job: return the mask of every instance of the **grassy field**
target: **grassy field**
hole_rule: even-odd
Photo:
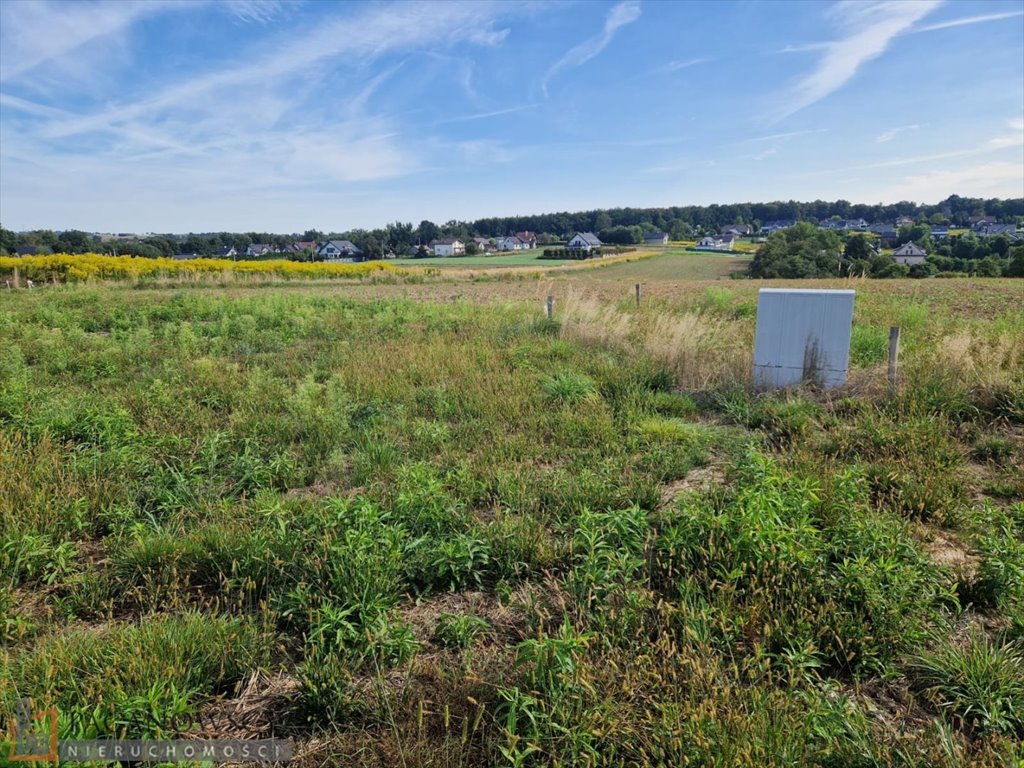
[[[531,266],[536,267],[546,267],[559,265],[573,260],[558,260],[540,259],[543,249],[539,248],[527,251],[492,255],[483,255],[452,257],[406,258],[395,259],[388,262],[398,265],[415,266],[431,266],[447,268],[486,267],[490,268]]]
[[[61,735],[292,737],[298,766],[676,766],[1003,766],[1019,758],[1024,737],[1024,322],[1020,280],[834,281],[857,289],[850,386],[840,392],[756,396],[748,389],[757,282],[699,280],[729,275],[740,259],[671,251],[657,258],[557,274],[402,277],[355,282],[50,285],[0,293],[0,714],[6,719],[21,695],[59,708]],[[884,367],[889,325],[903,327],[901,390],[887,394]],[[556,321],[544,320],[540,301],[556,295]],[[646,286],[640,308],[632,300],[636,281]]]

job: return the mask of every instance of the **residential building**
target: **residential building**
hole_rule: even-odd
[[[908,242],[894,250],[892,255],[894,260],[898,263],[908,265],[920,264],[924,262],[927,255],[925,250],[913,242]]]
[[[473,240],[481,252],[490,253],[494,252],[498,250],[496,244],[491,239],[482,237],[474,237]]]
[[[984,223],[977,225],[973,231],[977,234],[983,236],[987,236],[1006,235],[1012,238],[1016,239],[1017,233],[1017,229],[1015,224],[1000,224],[984,222]]]
[[[435,255],[441,257],[461,256],[465,254],[465,246],[463,242],[457,239],[445,238],[447,239],[439,239],[432,241],[430,245]]]
[[[796,222],[791,220],[772,220],[761,225],[760,232],[762,234],[767,235],[777,231],[789,228],[795,225]]]
[[[237,257],[237,252],[235,248],[231,246],[226,246],[219,249],[214,253],[215,257],[225,259]]]
[[[530,247],[516,235],[512,235],[498,238],[496,242],[498,251],[515,251],[527,249]]]
[[[515,232],[515,236],[523,243],[527,249],[532,249],[537,247],[537,238],[536,234],[530,231]]]
[[[260,257],[267,255],[273,252],[273,248],[270,244],[258,243],[253,243],[246,247],[245,256],[249,258]]]
[[[733,243],[735,238],[731,236],[729,239],[713,236],[704,236],[696,245],[696,250],[732,250]]]
[[[566,249],[569,250],[589,252],[602,246],[602,243],[594,233],[590,232],[578,233],[571,238],[566,245]]]
[[[721,228],[721,233],[724,235],[732,234],[738,236],[748,236],[753,231],[751,226],[744,224],[731,224],[733,225],[728,225]]]
[[[666,246],[668,243],[669,237],[667,233],[656,231],[648,231],[643,234],[644,244],[648,246]]]
[[[901,216],[896,219],[895,224],[896,229],[913,226],[915,224],[915,220],[911,217],[907,216]]]
[[[362,252],[353,242],[346,240],[334,240],[322,243],[315,253],[325,261],[345,262],[346,261],[359,261],[362,257]]]

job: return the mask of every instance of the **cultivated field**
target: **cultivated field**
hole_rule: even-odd
[[[671,250],[653,258],[579,269],[370,275],[324,282],[214,278],[44,285],[0,294],[0,707],[6,719],[21,695],[59,708],[62,736],[290,736],[299,766],[669,765],[762,766],[1003,766],[1019,758],[1024,730],[1024,282],[1007,280],[835,281],[857,290],[850,385],[843,392],[755,396],[748,387],[758,282],[726,278],[740,259]],[[884,364],[889,325],[903,327],[900,391],[887,393]],[[541,311],[546,295],[556,296],[553,323]]]

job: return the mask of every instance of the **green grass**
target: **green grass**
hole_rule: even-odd
[[[529,266],[541,268],[569,263],[579,263],[578,261],[563,259],[540,259],[544,249],[539,248],[526,251],[483,255],[452,257],[404,258],[387,261],[397,265],[416,265],[457,268],[475,267],[518,267]]]
[[[875,284],[858,290],[853,353],[855,388],[832,397],[806,391],[762,397],[744,389],[756,284],[685,282],[705,268],[671,249],[660,257],[576,273],[572,285],[609,293],[608,313],[559,300],[553,323],[543,319],[535,287],[516,280],[482,283],[501,302],[414,301],[443,298],[476,282],[170,289],[86,285],[14,292],[0,306],[0,705],[6,718],[20,695],[60,706],[64,734],[173,735],[186,732],[219,695],[231,698],[257,672],[288,682],[269,719],[326,765],[999,765],[1020,748],[1019,644],[1022,632],[1021,467],[1019,307],[998,280],[977,289]],[[870,379],[890,323],[905,323],[904,386],[894,398]],[[970,569],[934,558],[928,542],[940,532],[969,548]],[[953,623],[963,613],[985,632],[964,644]],[[644,281],[649,299],[636,309],[627,289]],[[709,382],[701,391],[679,391],[683,380]],[[876,691],[901,691],[893,705]]]

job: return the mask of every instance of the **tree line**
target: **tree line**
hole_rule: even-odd
[[[824,230],[810,223],[802,222],[793,227],[770,234],[755,254],[748,271],[749,276],[757,278],[822,278],[856,276],[880,278],[898,277],[967,276],[997,277],[1002,276],[1024,277],[1024,244],[1015,244],[1007,236],[983,237],[967,234],[937,244],[932,241],[930,227],[917,225],[900,229],[897,245],[913,241],[929,254],[922,263],[911,265],[900,264],[883,252],[877,239],[862,233],[849,233],[845,237],[833,230]]]
[[[829,220],[862,218],[869,222],[892,222],[905,215],[922,224],[967,226],[973,216],[991,216],[1004,223],[1024,223],[1024,199],[970,198],[953,195],[934,205],[922,205],[907,201],[888,205],[855,204],[844,200],[835,201],[746,203],[723,205],[598,209],[573,213],[565,212],[532,215],[482,218],[474,221],[450,220],[440,225],[425,219],[418,224],[397,221],[377,229],[355,229],[329,232],[311,229],[301,233],[282,234],[269,232],[160,234],[140,238],[120,237],[102,242],[92,234],[74,230],[59,232],[45,230],[17,233],[0,228],[0,250],[11,254],[20,246],[34,246],[43,251],[78,253],[91,251],[143,256],[170,256],[188,251],[211,256],[224,247],[234,247],[240,254],[251,243],[266,243],[280,250],[296,241],[350,240],[371,258],[393,253],[401,254],[438,238],[498,237],[521,231],[535,232],[541,245],[558,244],[576,232],[591,231],[605,242],[626,245],[642,242],[643,232],[653,230],[668,233],[672,240],[682,240],[712,233],[732,224],[747,224],[756,231],[764,223],[777,220],[819,222]]]

